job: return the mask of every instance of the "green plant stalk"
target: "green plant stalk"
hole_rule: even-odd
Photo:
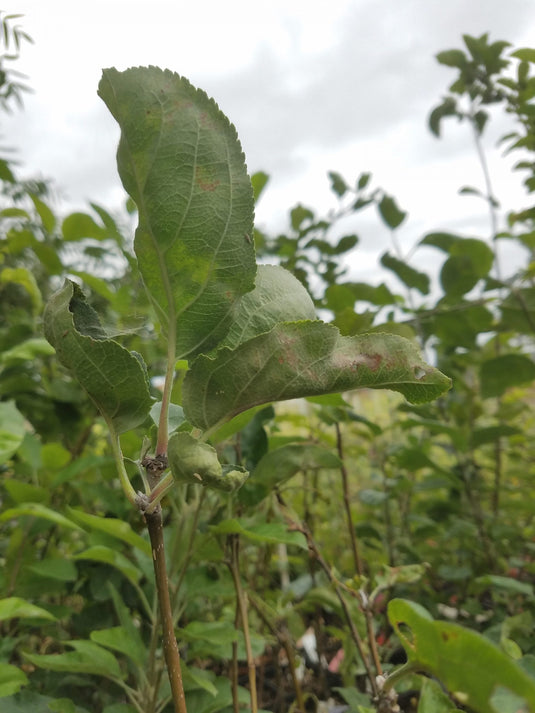
[[[355,528],[351,511],[348,473],[345,464],[342,434],[338,421],[335,425],[336,433],[337,449],[341,464],[340,469],[342,477],[344,508],[345,507],[348,528],[352,549],[355,569],[358,575],[362,576],[364,572],[356,535]],[[368,643],[373,659],[377,675],[382,674],[382,667],[377,648],[373,626],[373,616],[368,601],[364,601],[364,597],[360,597],[360,603],[365,617],[367,630]]]
[[[298,679],[294,659],[295,649],[293,649],[287,631],[282,632],[277,627],[270,619],[266,612],[264,611],[265,605],[264,601],[253,592],[249,596],[249,600],[260,617],[272,634],[277,640],[284,650],[286,654],[291,677],[295,692],[298,708],[301,713],[305,712],[305,700],[303,694],[302,688]]]
[[[158,427],[158,435],[155,456],[166,456],[168,444],[168,417],[171,395],[175,373],[176,351],[176,329],[174,315],[171,313],[169,323],[169,332],[167,342],[168,347],[166,372],[163,392],[162,397],[162,404]],[[169,303],[171,306],[172,293],[169,298]]]
[[[113,454],[122,488],[126,496],[132,505],[136,505],[137,495],[131,483],[125,468],[123,455],[121,450],[120,439],[110,419],[105,419],[109,430]]]
[[[230,675],[233,706],[233,713],[239,713],[240,704],[239,703],[238,678],[238,643],[235,639],[232,643],[232,659]],[[238,601],[236,604],[236,608],[234,626],[236,630],[238,629],[240,618]]]
[[[169,585],[166,568],[161,507],[158,507],[155,512],[145,514],[151,544],[155,576],[163,634],[163,649],[172,693],[172,697],[176,713],[187,713],[186,705],[181,672],[180,656],[174,630],[173,618],[169,593]]]
[[[341,606],[353,640],[361,658],[367,674],[374,697],[378,696],[378,689],[376,679],[364,647],[364,643],[354,623],[345,598],[342,593],[342,588],[336,578],[333,574],[331,569],[319,551],[316,543],[310,531],[306,525],[297,522],[290,516],[287,508],[279,493],[277,495],[278,501],[291,528],[295,531],[301,532],[306,538],[309,551],[324,571],[336,594]]]
[[[363,567],[358,546],[351,510],[350,502],[349,483],[347,470],[345,464],[342,435],[338,421],[335,425],[336,432],[337,450],[341,463],[340,470],[342,478],[343,494],[344,505],[354,562],[355,570],[359,576],[363,576]]]
[[[228,544],[230,552],[230,557],[227,562],[234,583],[242,626],[245,644],[247,659],[250,690],[251,713],[258,713],[258,708],[256,682],[256,667],[252,650],[249,627],[246,597],[242,587],[239,570],[239,536],[235,535],[230,535],[228,539]]]

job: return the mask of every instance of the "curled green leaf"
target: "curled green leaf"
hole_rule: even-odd
[[[118,434],[141,424],[148,415],[152,402],[146,369],[139,355],[123,348],[118,342],[107,338],[96,313],[86,301],[81,289],[74,283],[66,281],[64,287],[53,295],[46,307],[44,315],[45,336],[55,349],[61,363],[69,368],[103,415]]]
[[[173,475],[177,481],[182,482],[200,484],[207,487],[231,493],[241,487],[250,474],[239,466],[222,466],[219,461],[216,450],[209,445],[196,439],[186,432],[177,432],[171,436],[168,446],[168,461]]]

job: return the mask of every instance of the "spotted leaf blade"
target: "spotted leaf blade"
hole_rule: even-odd
[[[207,430],[219,425],[241,412],[259,404],[288,399],[346,391],[363,387],[399,391],[412,403],[427,402],[439,396],[449,388],[450,380],[439,371],[424,362],[415,346],[407,340],[391,334],[374,334],[346,337],[341,335],[336,327],[319,321],[283,322],[269,331],[241,344],[234,350],[222,348],[213,356],[201,356],[194,361],[185,378],[183,386],[183,406],[187,419],[195,426]]]
[[[98,92],[122,130],[117,156],[119,174],[126,189],[138,206],[139,222],[135,237],[135,250],[143,279],[165,332],[171,336],[176,334],[177,357],[187,357],[211,350],[227,333],[238,298],[253,289],[256,270],[253,244],[251,240],[254,212],[253,191],[236,131],[214,101],[179,75],[153,67],[139,67],[120,72],[115,69],[104,70]]]

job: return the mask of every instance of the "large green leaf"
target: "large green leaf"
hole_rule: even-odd
[[[0,698],[6,697],[18,692],[20,688],[28,683],[28,679],[25,673],[17,667],[6,663],[0,663]]]
[[[100,545],[95,545],[74,556],[73,559],[78,560],[85,560],[94,561],[106,564],[113,567],[119,571],[135,585],[142,577],[142,573],[132,562],[119,552],[111,548]]]
[[[395,598],[388,604],[388,616],[407,653],[408,660],[407,669],[425,672],[440,680],[457,700],[478,713],[503,713],[496,701],[505,692],[521,698],[522,707],[518,708],[519,713],[533,713],[535,709],[535,682],[513,660],[480,634],[451,623],[442,621],[433,621],[429,613],[418,604]]]
[[[270,451],[261,458],[253,472],[253,476],[244,486],[240,492],[239,499],[249,505],[255,505],[272,492],[275,487],[283,484],[299,472],[316,471],[321,468],[334,469],[339,469],[341,465],[340,459],[332,450],[313,443],[290,443]]]
[[[336,328],[320,321],[283,322],[268,332],[239,345],[235,350],[223,348],[213,356],[199,356],[186,375],[183,386],[183,405],[188,421],[202,429],[211,428],[258,404],[301,397],[338,392],[362,387],[391,389],[401,392],[410,402],[419,403],[436,398],[449,387],[449,379],[422,360],[415,346],[407,340],[393,335],[379,334],[343,337]]]
[[[81,531],[83,530],[78,525],[67,518],[59,512],[40,503],[34,502],[26,502],[16,507],[5,510],[0,514],[0,522],[6,521],[24,516],[35,518],[41,518],[47,520],[55,525]]]
[[[380,260],[382,266],[392,271],[407,287],[417,289],[421,294],[425,295],[429,294],[430,286],[430,279],[428,275],[415,269],[405,262],[388,253],[384,253]]]
[[[121,139],[117,155],[119,172],[125,188],[137,204],[139,219],[135,240],[135,249],[143,279],[164,328],[171,337],[176,333],[177,354],[183,357],[212,349],[227,332],[236,300],[253,288],[256,267],[251,237],[253,226],[253,191],[236,131],[214,101],[177,74],[153,67],[129,69],[122,73],[114,69],[105,69],[98,92],[121,127]]]
[[[535,379],[535,363],[528,356],[521,354],[507,354],[485,360],[481,365],[480,371],[481,389],[484,398],[501,396],[511,386],[527,385]]]
[[[317,317],[313,302],[309,294],[300,281],[287,270],[279,266],[269,265],[259,265],[257,274],[255,289],[242,297],[229,331],[221,345],[233,348],[253,337],[268,331],[278,323],[289,320],[313,320]]]
[[[40,655],[28,653],[24,653],[24,657],[36,666],[53,671],[69,673],[85,673],[103,676],[114,679],[121,679],[121,672],[116,659],[110,652],[93,642],[84,640],[72,640],[64,643],[75,650],[60,654]]]
[[[8,597],[10,598],[0,599],[0,621],[16,618],[34,618],[52,620],[56,619],[50,612],[23,599],[18,597]]]
[[[141,637],[138,632],[133,637],[130,630],[122,626],[119,626],[110,628],[91,631],[90,637],[93,642],[108,649],[119,652],[127,656],[140,667],[144,667],[146,663],[147,653]]]
[[[18,410],[14,402],[10,401],[0,402],[0,463],[2,463],[12,456],[22,443],[26,430],[24,417]]]
[[[146,371],[138,355],[131,353],[114,340],[106,338],[97,315],[87,302],[79,287],[68,280],[62,289],[55,293],[47,304],[44,315],[45,336],[54,347],[60,361],[72,371],[106,419],[111,422],[118,433],[134,428],[145,420],[152,404]]]
[[[224,520],[209,529],[212,533],[221,535],[238,534],[254,542],[259,543],[281,544],[294,545],[302,549],[307,549],[307,545],[305,537],[302,533],[294,531],[290,531],[285,523],[279,522],[266,522],[255,525],[247,525],[236,519]]]
[[[127,522],[120,519],[100,516],[95,515],[68,507],[67,510],[70,516],[81,524],[88,527],[105,533],[137,548],[146,554],[151,555],[151,548],[150,543],[135,532]]]

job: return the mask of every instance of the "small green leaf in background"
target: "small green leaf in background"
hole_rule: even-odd
[[[25,652],[24,657],[37,667],[52,671],[68,673],[84,673],[98,675],[113,679],[122,679],[121,672],[117,660],[110,652],[93,642],[84,640],[65,641],[66,646],[71,646],[75,650],[60,654],[41,655]]]
[[[10,268],[12,267],[4,267],[0,273],[0,284],[4,284],[14,283],[24,288],[29,295],[31,299],[34,314],[40,314],[42,307],[42,296],[36,280],[32,272],[24,267]]]
[[[423,678],[421,687],[417,713],[453,713],[459,709],[455,707],[453,703],[447,694],[435,680],[427,678]]]
[[[145,420],[152,404],[146,370],[136,355],[123,348],[118,342],[106,338],[96,314],[86,301],[79,287],[68,280],[62,289],[55,293],[49,301],[44,314],[45,336],[55,349],[59,360],[71,370],[104,416],[113,426],[118,433],[134,428]]]
[[[528,356],[521,354],[506,354],[483,361],[480,370],[481,390],[484,398],[495,397],[501,396],[508,388],[515,386],[527,385],[535,379],[535,364]]]
[[[535,711],[535,682],[510,658],[492,643],[476,632],[445,621],[434,621],[426,610],[416,603],[394,598],[388,605],[388,616],[408,656],[407,671],[423,671],[438,679],[459,702],[479,713],[503,713],[503,709],[497,706],[495,697],[505,691],[524,706],[521,711]]]
[[[235,491],[241,487],[250,474],[240,466],[221,466],[216,450],[208,444],[202,442],[185,432],[179,432],[173,434],[169,440],[168,449],[168,460],[173,475],[178,482],[192,483],[227,492]]]
[[[527,582],[521,582],[514,578],[497,575],[483,575],[478,577],[471,582],[471,586],[477,591],[482,592],[490,588],[495,588],[513,594],[520,594],[530,599],[534,599],[534,593],[533,586]]]
[[[67,216],[63,221],[62,228],[63,239],[66,241],[77,241],[86,238],[92,238],[98,240],[103,240],[108,236],[107,231],[97,224],[93,218],[88,214],[79,212],[75,212]]]
[[[136,664],[143,668],[146,664],[147,652],[140,636],[132,636],[132,633],[127,628],[120,626],[92,631],[90,635],[91,640],[99,645],[121,653],[127,656]]]
[[[22,443],[26,430],[24,417],[18,410],[13,401],[0,402],[0,464],[9,459],[17,450]]]
[[[384,253],[380,260],[381,265],[387,269],[391,270],[407,287],[417,289],[421,294],[425,295],[429,294],[430,284],[430,280],[428,275],[415,269],[406,263],[393,256],[388,253]]]
[[[333,451],[317,444],[305,443],[291,443],[272,450],[265,454],[258,463],[250,479],[243,487],[239,494],[239,500],[250,505],[255,505],[270,494],[274,488],[283,484],[296,474],[303,471],[309,472],[322,468],[339,469],[341,465],[340,459]]]
[[[56,223],[56,219],[53,213],[49,207],[37,196],[33,194],[29,194],[31,199],[46,231],[50,233],[54,230]]]
[[[436,398],[450,387],[449,379],[423,361],[415,346],[409,341],[394,335],[378,334],[343,337],[335,327],[318,321],[284,323],[277,325],[270,331],[241,344],[235,350],[221,349],[213,357],[202,355],[195,360],[186,375],[183,385],[183,405],[188,421],[194,425],[205,430],[211,428],[256,405],[275,401],[344,391],[357,388],[385,388],[398,391],[413,403],[420,403]]]
[[[264,172],[260,171],[251,176],[251,184],[252,184],[255,203],[258,201],[267,184],[269,180],[269,175]]]
[[[348,188],[347,184],[343,178],[339,173],[335,172],[329,172],[328,175],[331,182],[331,190],[335,193],[341,198],[347,192]]]
[[[115,69],[104,69],[98,92],[121,127],[121,138],[117,156],[119,173],[124,186],[137,205],[139,218],[135,239],[135,250],[143,280],[166,332],[176,340],[177,358],[211,350],[225,334],[230,324],[236,300],[254,287],[256,265],[252,241],[254,204],[252,184],[247,174],[244,157],[235,129],[213,100],[177,74],[154,67],[138,67],[119,72]]]
[[[293,532],[289,530],[287,525],[281,522],[262,523],[255,525],[245,525],[238,520],[232,519],[230,520],[224,520],[214,526],[210,527],[210,531],[214,534],[220,534],[224,535],[233,534],[238,534],[248,539],[253,542],[260,543],[295,545],[302,549],[307,549],[307,544],[305,536],[299,532]]]
[[[395,199],[390,196],[385,195],[378,204],[378,209],[381,217],[388,227],[395,229],[403,222],[407,214],[398,207]]]
[[[76,560],[86,560],[98,562],[112,566],[120,572],[135,585],[142,577],[142,572],[128,559],[118,551],[102,545],[95,545],[72,557]]]
[[[6,663],[0,663],[0,698],[12,695],[16,693],[25,685],[29,682],[25,673],[17,667]]]
[[[44,338],[35,337],[24,341],[14,346],[0,354],[0,363],[6,364],[18,361],[24,361],[33,360],[41,356],[49,356],[54,354],[54,349]]]
[[[83,531],[80,527],[60,513],[39,503],[29,502],[10,509],[6,510],[0,514],[0,522],[6,521],[23,516],[35,517],[47,520],[54,524],[70,529]]]
[[[39,576],[64,582],[75,581],[77,577],[77,571],[75,565],[69,559],[59,558],[52,558],[48,557],[34,564],[26,566],[26,569]]]
[[[0,599],[0,621],[16,618],[34,618],[52,620],[56,618],[48,611],[40,607],[30,603],[23,599],[18,597],[8,597],[10,598]]]
[[[125,521],[114,518],[98,516],[68,507],[67,511],[70,516],[80,524],[92,529],[103,532],[128,544],[138,549],[146,554],[151,555],[151,548],[149,542],[136,533],[129,524]]]

